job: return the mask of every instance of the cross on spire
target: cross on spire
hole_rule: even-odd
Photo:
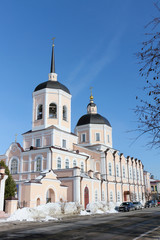
[[[15,144],[17,142],[17,138],[18,134],[16,132],[15,137]]]
[[[90,97],[90,102],[93,102],[93,98],[92,91],[93,87],[90,87],[91,94]]]
[[[52,38],[53,43],[52,46],[56,46],[54,44],[55,37]]]

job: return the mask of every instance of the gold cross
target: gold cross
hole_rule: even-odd
[[[91,93],[91,97],[92,95],[92,91],[93,87],[90,87]]]
[[[17,138],[18,134],[15,134],[15,142],[17,142]]]
[[[55,37],[52,38],[53,43],[52,46],[56,46],[54,44],[54,41]]]

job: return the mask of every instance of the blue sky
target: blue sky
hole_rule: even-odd
[[[146,145],[147,141],[147,137],[142,138],[133,143],[137,134],[131,131],[137,128],[136,118],[132,109],[137,105],[136,95],[144,95],[142,88],[144,84],[144,80],[140,78],[138,71],[139,67],[138,62],[134,54],[141,48],[141,42],[145,39],[144,34],[147,30],[143,28],[153,17],[157,16],[158,12],[155,8],[151,0],[46,0],[0,0],[0,77],[1,81],[0,108],[1,115],[0,120],[0,154],[3,154],[14,140],[16,132],[18,135],[18,142],[22,143],[22,139],[21,134],[31,129],[32,113],[32,93],[35,87],[40,83],[48,80],[48,74],[50,70],[50,61],[51,55],[52,37],[56,37],[55,44],[56,70],[60,82],[64,84],[70,89],[72,96],[72,132],[80,116],[86,113],[86,107],[89,101],[90,92],[89,87],[93,87],[94,100],[98,108],[98,112],[109,120],[113,129],[113,146],[126,156],[134,157],[139,159],[143,162],[145,169],[155,175],[155,177],[160,178],[160,150],[147,149]]]

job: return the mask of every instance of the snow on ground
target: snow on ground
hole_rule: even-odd
[[[115,206],[115,204],[111,202],[108,204],[105,202],[94,202],[96,203],[91,203],[87,205],[86,210],[91,212],[92,214],[111,213],[117,213],[117,210],[116,212],[115,207],[118,205],[116,204]]]
[[[12,215],[7,219],[2,221],[44,221],[55,220],[55,221],[62,217],[66,215],[82,215],[99,214],[110,213],[114,213],[118,212],[115,209],[115,204],[111,203],[108,204],[104,202],[97,202],[88,204],[86,210],[83,210],[82,205],[79,204],[74,202],[71,202],[67,203],[46,203],[48,204],[38,206],[34,208],[25,208],[19,209]]]

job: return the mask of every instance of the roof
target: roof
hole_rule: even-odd
[[[99,114],[85,114],[87,115],[83,115],[78,121],[78,122],[76,126],[79,126],[89,124],[104,124],[111,127],[111,125],[108,120]]]
[[[33,133],[46,130],[54,129],[59,130],[66,133],[73,135],[77,137],[77,135],[71,132],[69,132],[62,130],[57,127],[53,125],[50,126],[44,129],[36,130],[34,131],[30,130],[22,134],[23,135],[31,133]]]
[[[70,93],[70,92],[68,88],[59,82],[57,81],[47,81],[45,82],[44,82],[40,84],[35,88],[34,92],[47,88],[52,89],[59,89],[63,90],[63,91],[68,93],[69,95]]]

